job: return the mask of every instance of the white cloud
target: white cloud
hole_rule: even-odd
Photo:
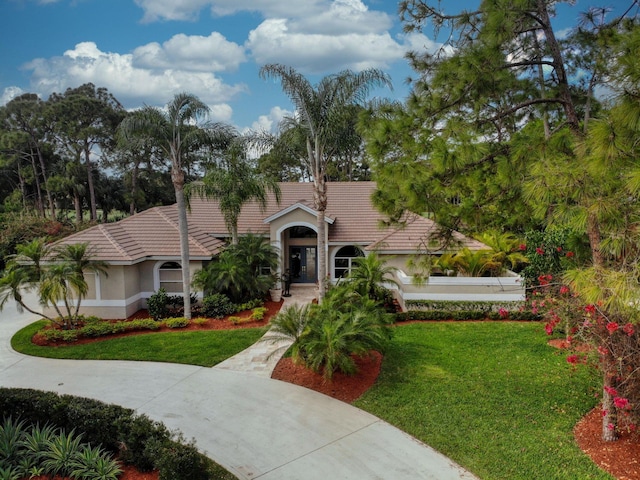
[[[303,72],[317,73],[348,68],[359,70],[372,67],[383,68],[402,57],[405,51],[402,46],[392,39],[388,32],[378,34],[372,33],[365,34],[349,33],[340,35],[295,33],[289,30],[288,22],[283,19],[272,19],[265,21],[250,33],[246,44],[258,64],[273,63],[284,63],[293,66]]]
[[[15,98],[25,93],[22,89],[16,86],[11,86],[5,88],[0,96],[0,106],[3,106]]]
[[[245,85],[228,85],[212,73],[203,71],[190,71],[177,68],[167,68],[163,70],[153,70],[136,67],[133,61],[133,55],[103,52],[92,42],[84,42],[77,45],[74,49],[66,51],[62,56],[45,59],[41,58],[32,61],[24,67],[32,72],[32,88],[43,96],[47,96],[53,92],[62,92],[69,87],[73,87],[89,82],[106,88],[127,107],[139,106],[142,102],[153,105],[162,105],[169,101],[174,94],[185,91],[196,95],[207,104],[217,106],[221,113],[226,107],[222,106],[236,95],[247,90]]]
[[[221,16],[230,15],[242,11],[259,12],[267,18],[272,17],[284,17],[310,15],[316,15],[327,9],[327,0],[262,0],[258,2],[254,0],[135,0],[136,4],[144,10],[143,22],[151,22],[161,20],[195,20],[203,8],[209,8],[214,15]]]
[[[316,15],[305,15],[289,22],[289,28],[297,33],[336,35],[349,33],[356,34],[380,33],[389,29],[393,22],[389,15],[380,11],[370,11],[361,0],[334,0],[328,7]]]
[[[268,115],[260,115],[257,120],[252,123],[251,130],[260,132],[264,131],[274,133],[276,132],[280,123],[284,117],[292,115],[292,112],[277,106],[271,109]]]
[[[228,41],[219,32],[212,32],[208,37],[193,35],[177,34],[161,45],[155,42],[136,48],[133,52],[133,67],[156,70],[160,69],[179,68],[183,70],[202,71],[236,71],[238,66],[246,60],[243,47]]]

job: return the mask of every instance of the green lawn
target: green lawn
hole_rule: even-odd
[[[82,345],[68,345],[56,347],[42,347],[31,344],[32,335],[45,325],[45,321],[39,321],[20,330],[12,339],[12,345],[15,350],[25,354],[50,358],[111,360],[141,360],[189,364],[210,367],[232,356],[253,344],[266,332],[265,328],[254,328],[226,330],[159,332],[104,340]]]
[[[442,452],[484,480],[497,479],[612,479],[578,449],[573,439],[572,430],[577,421],[596,404],[597,376],[585,367],[574,368],[565,361],[566,354],[549,346],[541,323],[513,322],[443,322],[439,323],[417,323],[397,327],[377,382],[355,405],[384,419]],[[55,358],[152,360],[211,366],[251,345],[264,333],[264,329],[246,329],[217,331],[155,333],[102,341],[93,344],[52,348],[35,346],[30,343],[31,335],[43,324],[39,322],[23,329],[12,340],[13,347],[24,353]]]
[[[579,450],[572,437],[572,430],[577,421],[596,404],[595,394],[596,376],[585,367],[574,370],[566,361],[566,354],[546,345],[546,336],[540,323],[491,322],[413,323],[397,327],[377,384],[354,404],[384,419],[442,452],[484,480],[495,479],[612,479]]]

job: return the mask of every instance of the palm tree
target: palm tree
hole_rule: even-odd
[[[86,284],[84,277],[85,273],[93,273],[96,275],[102,274],[108,276],[107,270],[108,264],[104,261],[92,259],[95,253],[88,243],[81,243],[77,244],[68,244],[57,250],[56,261],[66,263],[72,271],[68,273],[72,277],[76,275],[81,277]],[[84,295],[77,295],[75,310],[72,317],[76,319],[80,308],[81,301]]]
[[[180,241],[184,313],[185,318],[191,318],[190,292],[189,245],[188,229],[184,191],[185,183],[185,166],[188,154],[208,141],[207,136],[204,130],[194,126],[193,123],[208,114],[209,107],[193,95],[185,93],[175,95],[173,100],[168,103],[165,110],[147,106],[134,114],[129,116],[120,124],[119,131],[120,142],[124,144],[130,144],[135,137],[154,141],[163,153],[171,162],[171,176],[174,189],[178,213],[178,224]]]
[[[340,133],[344,124],[343,118],[349,111],[350,106],[364,103],[372,87],[383,86],[392,86],[389,77],[378,69],[368,69],[358,73],[346,70],[336,74],[323,77],[315,87],[301,74],[291,67],[279,64],[267,64],[260,69],[260,76],[265,79],[275,78],[280,80],[283,91],[293,102],[296,110],[295,116],[285,119],[283,126],[300,128],[305,132],[307,157],[305,163],[313,178],[315,208],[317,212],[317,234],[319,299],[324,298],[326,290],[325,281],[327,274],[325,210],[327,206],[327,187],[326,182],[328,161],[334,150],[340,143]]]
[[[374,251],[365,257],[359,257],[352,259],[355,266],[351,271],[348,278],[354,289],[364,296],[376,301],[384,301],[386,289],[383,285],[387,283],[393,284],[397,286],[397,282],[393,279],[393,275],[397,268],[390,266],[386,266],[384,261]]]
[[[246,152],[250,139],[234,133],[224,154],[223,166],[216,166],[207,173],[202,182],[189,184],[186,188],[187,199],[194,194],[218,200],[220,209],[234,245],[238,244],[238,219],[244,204],[252,200],[257,202],[264,212],[267,205],[267,192],[271,191],[275,196],[278,205],[280,201],[280,189],[278,183],[269,177],[261,175],[247,162]]]

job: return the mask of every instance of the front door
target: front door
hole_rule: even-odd
[[[317,247],[301,246],[289,246],[289,267],[293,283],[315,283],[317,280]]]

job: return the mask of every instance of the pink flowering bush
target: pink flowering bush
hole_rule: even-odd
[[[558,286],[553,279],[545,275],[537,289],[537,294],[532,302],[545,315],[545,331],[549,336],[559,332],[564,334],[570,352],[565,361],[572,365],[586,363],[601,370],[603,380],[602,399],[603,425],[603,438],[614,439],[617,432],[623,429],[633,431],[640,420],[640,337],[633,319],[627,318],[620,313],[616,314],[610,312],[601,304],[583,304],[578,296],[572,293],[567,285]],[[584,344],[591,347],[585,353]]]

